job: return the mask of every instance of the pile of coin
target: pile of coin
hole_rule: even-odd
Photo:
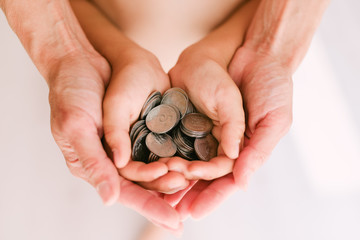
[[[208,161],[217,155],[218,141],[210,134],[213,127],[212,121],[205,115],[197,112],[184,90],[180,88],[171,88],[165,92],[163,96],[158,92],[153,92],[145,102],[140,114],[139,120],[132,125],[130,132],[130,137],[132,145],[132,159],[136,161],[141,161],[147,163],[156,161],[161,157],[169,157],[177,155],[188,160],[199,160]]]

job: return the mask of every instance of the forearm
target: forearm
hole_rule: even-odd
[[[254,1],[249,1],[243,4],[237,9],[220,25],[212,31],[204,38],[192,46],[191,45],[192,51],[196,51],[201,55],[206,55],[206,57],[211,58],[216,61],[223,66],[227,67],[233,55],[236,50],[244,41],[246,32],[253,18],[260,1],[261,0],[252,0]]]
[[[128,62],[130,59],[124,56],[133,57],[131,56],[137,57],[132,53],[134,52],[128,53],[132,50],[137,49],[143,49],[123,34],[120,29],[113,24],[96,6],[88,1],[84,0],[71,0],[71,5],[79,21],[89,40],[96,50],[104,56],[112,65],[126,58]]]
[[[311,0],[262,0],[247,33],[244,47],[254,50],[261,54],[269,55],[278,59],[281,63],[290,68],[293,73],[303,58],[310,44],[314,33],[320,22],[323,13],[330,1],[328,0],[319,0],[315,1]]]
[[[40,0],[36,1],[18,0],[2,0],[1,4],[2,8],[13,31],[17,34],[24,47],[43,76],[49,81],[52,65],[68,55],[86,51],[87,52],[95,52],[91,45],[84,34],[72,11],[68,1],[56,0]]]

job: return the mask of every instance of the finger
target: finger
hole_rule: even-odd
[[[182,199],[176,207],[176,209],[180,216],[181,220],[182,221],[186,220],[190,215],[191,213],[190,209],[193,202],[197,197],[211,182],[207,181],[198,181],[191,189],[191,190],[187,192],[187,193]]]
[[[118,199],[119,195],[119,191],[120,185],[117,171],[113,163],[107,156],[103,148],[99,137],[96,132],[87,131],[79,129],[78,132],[74,132],[74,137],[71,141],[71,145],[73,146],[74,150],[78,157],[81,164],[83,178],[87,179],[88,182],[95,187],[102,199],[105,205],[111,205]]]
[[[121,104],[114,104],[114,103],[110,105],[104,101],[104,133],[107,144],[111,150],[113,158],[115,165],[119,168],[124,167],[128,162],[130,158],[131,152],[131,144],[129,134],[129,126],[130,121],[127,114],[122,111]]]
[[[220,144],[226,155],[231,159],[235,159],[239,156],[240,146],[242,140],[244,135],[245,129],[245,117],[243,109],[242,99],[240,93],[240,92],[232,80],[231,83],[227,83],[228,86],[224,86],[223,89],[219,90],[221,92],[217,106],[218,111],[221,130]]]
[[[166,164],[161,162],[154,162],[147,164],[143,162],[134,161],[130,161],[126,166],[118,170],[121,176],[122,176],[129,180],[134,181],[145,182],[149,182],[154,180],[164,175],[168,172],[168,168]]]
[[[164,229],[165,229],[169,231],[174,235],[177,237],[181,237],[183,232],[184,227],[183,224],[184,223],[180,223],[178,228],[176,229],[169,228],[169,227],[163,224],[159,223],[152,219],[149,220],[156,226]],[[147,239],[151,240],[160,239],[155,237],[159,237],[154,235],[152,239],[149,235]]]
[[[218,207],[231,195],[238,190],[238,186],[235,183],[234,178],[232,174],[228,174],[228,175],[214,181],[209,185],[201,191],[191,204],[190,209],[191,216],[195,219],[199,219],[204,217],[208,215],[212,212]]]
[[[176,206],[180,201],[187,193],[196,183],[198,181],[190,181],[189,185],[184,189],[173,194],[165,194],[164,196],[164,200],[172,206]]]
[[[187,179],[186,180],[182,174],[175,172],[168,172],[167,174],[151,182],[138,182],[139,185],[149,190],[151,190],[163,193],[170,194],[177,192],[184,189],[189,185],[189,181]]]
[[[162,161],[166,162],[167,165],[170,172],[171,171],[181,173],[186,179],[191,180],[196,180],[199,178],[190,173],[188,168],[191,164],[191,161],[186,160],[180,157],[175,156],[175,157],[159,159]]]
[[[112,152],[115,165],[119,168],[124,167],[130,159],[131,153],[131,144],[129,134],[130,123],[135,121],[148,94],[151,90],[149,89],[138,86],[136,81],[131,81],[131,77],[125,71],[116,78],[112,79],[109,86],[104,99],[103,106],[104,117],[103,121],[105,138]],[[132,95],[134,89],[138,89],[142,89]]]
[[[193,177],[197,179],[210,180],[212,180],[226,175],[227,174],[232,172],[235,161],[235,160],[229,158],[225,156],[219,156],[214,158],[207,162],[201,161],[191,161],[191,164],[188,166],[188,170]]]
[[[242,151],[241,152],[235,164],[233,173],[234,173],[235,180],[238,185],[243,188],[247,187],[248,180],[251,175],[268,159],[272,151],[280,140],[285,134],[288,130],[291,123],[290,118],[286,117],[280,117],[278,121],[274,121],[271,114],[268,114],[261,122],[257,124],[256,128]]]
[[[105,137],[108,144],[111,149],[114,162],[117,167],[120,168],[124,167],[128,162],[130,158],[131,152],[131,145],[128,130],[127,128],[124,128],[124,125],[119,124],[115,124],[110,127],[109,124],[105,133]]]
[[[132,209],[140,213],[147,218],[152,220],[165,226],[171,229],[178,229],[180,226],[180,218],[178,213],[168,204],[165,201],[139,186],[129,181],[123,179],[121,183],[120,190],[121,194],[119,200],[119,202]]]

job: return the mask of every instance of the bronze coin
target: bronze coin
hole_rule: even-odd
[[[177,149],[172,139],[169,135],[165,134],[161,134],[149,133],[146,138],[145,142],[147,147],[151,152],[160,157],[170,157],[174,155],[175,155]]]
[[[194,146],[196,154],[199,158],[201,160],[208,161],[213,158],[217,156],[218,141],[210,134],[203,138],[199,138],[195,139]]]
[[[205,135],[209,134],[213,127],[213,125],[212,121],[208,117],[203,114],[199,113],[190,113],[185,116],[181,121],[181,126],[180,126],[183,133],[191,137],[198,137],[196,138],[207,136]]]
[[[165,133],[169,131],[176,125],[179,120],[178,118],[178,114],[174,108],[174,107],[165,104],[161,104],[150,111],[146,118],[146,125],[152,132],[160,134]]]
[[[172,105],[179,109],[179,110],[181,114],[181,119],[186,114],[188,107],[188,97],[184,91],[182,89],[178,88],[172,88],[165,92],[162,100],[161,103],[164,104]]]

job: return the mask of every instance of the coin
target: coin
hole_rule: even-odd
[[[190,100],[188,102],[188,107],[186,113],[187,114],[192,113],[196,113],[197,112],[196,109]]]
[[[161,104],[150,111],[146,118],[146,125],[152,132],[160,134],[165,133],[169,131],[178,123],[179,119],[179,114],[177,110],[172,106],[165,104]]]
[[[185,116],[181,121],[180,130],[181,128],[182,132],[188,136],[193,137],[199,138],[204,137],[208,134],[209,134],[212,129],[213,125],[212,121],[208,117],[203,114],[199,113],[190,113]]]
[[[191,138],[183,134],[179,127],[174,131],[173,136],[174,143],[179,147],[177,148],[189,152],[194,151],[194,146],[193,148],[194,142],[194,138]]]
[[[177,148],[172,139],[168,134],[161,134],[149,133],[146,138],[145,142],[148,149],[153,153],[160,157],[170,157],[174,155],[175,155]]]
[[[188,102],[189,100],[187,95],[184,90],[183,90],[180,88],[171,88],[165,92],[163,97],[161,103],[164,104],[172,105],[179,109],[181,116],[182,119],[185,114],[186,114],[188,107]]]
[[[217,156],[218,141],[210,134],[203,138],[199,138],[195,139],[194,144],[195,151],[200,160],[208,161],[213,158]]]
[[[156,91],[152,93],[145,102],[145,104],[144,104],[140,114],[140,119],[145,119],[148,113],[156,106],[160,104],[161,100],[161,93],[157,91]]]
[[[138,161],[147,162],[149,154],[149,151],[145,143],[146,136],[149,134],[149,130],[146,128],[144,128],[138,135],[134,141],[134,142],[132,150],[132,158],[134,161]]]
[[[155,154],[151,152],[150,153],[148,158],[148,162],[146,163],[150,163],[158,160],[159,158],[160,157]]]
[[[141,126],[145,125],[145,121],[143,120],[139,120],[133,124],[131,128],[129,136],[130,136],[131,141],[132,143],[135,139],[138,133],[137,131]]]
[[[174,129],[173,134],[173,140],[175,144],[177,147],[177,152],[180,157],[190,160],[193,160],[197,158],[195,153],[194,146],[194,138],[189,137],[183,134],[179,127],[178,129]]]

